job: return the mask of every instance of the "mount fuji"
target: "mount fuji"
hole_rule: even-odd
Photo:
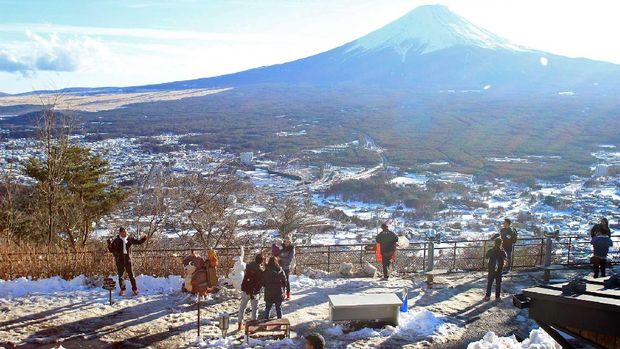
[[[358,87],[401,90],[424,93],[471,91],[481,91],[498,95],[551,93],[555,94],[606,95],[620,92],[620,65],[583,58],[570,58],[521,46],[479,27],[441,5],[426,5],[414,9],[400,18],[358,39],[328,51],[287,63],[257,68],[231,74],[214,77],[130,87],[68,88],[60,92],[91,94],[179,90],[183,89],[233,87],[267,84],[290,84],[300,86]]]
[[[582,58],[570,58],[532,49],[518,45],[475,25],[441,5],[428,5],[416,8],[399,19],[365,36],[329,51],[288,63],[258,68],[217,77],[142,86],[140,90],[158,90],[234,86],[270,83],[326,85],[362,85],[367,87],[402,88],[428,92],[470,90],[488,90],[492,92],[519,93],[560,93],[564,91],[571,93],[607,93],[620,90],[617,82],[620,78],[620,65]]]

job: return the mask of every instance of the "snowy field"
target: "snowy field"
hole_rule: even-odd
[[[57,278],[33,281],[24,278],[10,281],[0,281],[0,346],[27,348],[103,348],[113,344],[124,347],[179,348],[257,347],[278,348],[303,348],[303,334],[316,331],[324,335],[330,348],[466,348],[559,348],[545,333],[535,330],[536,324],[527,318],[527,310],[520,310],[512,306],[510,295],[539,282],[542,273],[513,273],[506,277],[503,285],[505,294],[500,302],[481,302],[486,278],[485,273],[449,274],[436,277],[437,284],[431,289],[426,286],[423,275],[390,279],[387,283],[377,279],[356,277],[344,278],[317,272],[310,276],[292,276],[293,299],[283,305],[283,312],[292,323],[292,339],[283,341],[251,339],[250,345],[243,344],[243,336],[236,331],[236,313],[239,301],[232,290],[223,291],[218,295],[202,302],[201,338],[197,338],[195,297],[180,293],[181,277],[157,278],[146,276],[137,277],[141,293],[137,296],[114,297],[114,305],[108,305],[107,291],[100,289],[100,279],[80,277],[67,281]],[[328,323],[328,295],[362,293],[401,292],[404,287],[409,287],[409,311],[401,314],[399,327],[368,328],[330,327]],[[219,315],[226,312],[231,314],[231,327],[228,338],[221,338],[217,323]],[[559,277],[569,277],[587,271],[563,272]]]

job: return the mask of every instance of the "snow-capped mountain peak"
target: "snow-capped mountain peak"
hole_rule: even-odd
[[[473,24],[462,17],[452,12],[446,7],[442,5],[427,5],[416,8],[397,20],[363,37],[352,42],[348,48],[348,52],[362,54],[366,52],[392,48],[405,60],[406,56],[410,51],[420,54],[424,54],[455,46],[475,46],[484,48],[495,49],[501,48],[515,50],[523,50],[523,48],[511,43],[507,40]]]

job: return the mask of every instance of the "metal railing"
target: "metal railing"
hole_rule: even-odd
[[[87,275],[98,275],[115,272],[111,255],[106,250],[85,250],[76,252],[64,251],[32,251],[25,252],[0,252],[0,279],[10,279],[23,276],[29,276],[36,278],[58,275],[70,277],[82,274]],[[436,243],[424,242],[412,242],[408,248],[397,250],[395,268],[398,272],[406,274],[436,269],[451,271],[467,271],[486,270],[485,252],[493,246],[490,240],[456,240]],[[364,244],[336,245],[302,245],[296,247],[296,270],[301,273],[311,269],[332,272],[338,270],[341,263],[346,262],[361,267],[367,262],[380,268],[375,255],[374,244]],[[191,253],[192,248],[182,249],[146,249],[134,248],[133,258],[137,273],[161,276],[183,274],[182,260]],[[592,250],[589,236],[566,236],[551,240],[551,263],[568,266],[588,265]],[[533,268],[543,265],[545,258],[545,244],[548,238],[520,238],[514,246],[513,257],[513,268]],[[239,248],[216,248],[220,261],[220,272],[226,276],[234,264],[233,258],[239,255]],[[270,246],[245,246],[245,262],[250,261],[256,253],[261,252],[266,256],[270,254]],[[610,257],[616,264],[620,259],[620,237],[613,237],[614,246],[610,251]],[[192,250],[203,251],[197,247]]]

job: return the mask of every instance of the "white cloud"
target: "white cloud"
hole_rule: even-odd
[[[33,32],[53,34],[66,34],[124,38],[143,39],[170,40],[190,40],[211,41],[234,42],[278,43],[296,42],[300,39],[298,35],[262,33],[231,33],[213,32],[189,30],[175,30],[143,28],[98,27],[84,26],[50,25],[25,23],[21,24],[0,24],[0,32],[9,33],[20,32],[26,27]]]
[[[29,40],[17,45],[0,44],[0,71],[11,72],[18,72],[24,74],[40,71],[73,72],[92,64],[100,58],[107,55],[107,48],[100,42],[86,36],[74,36],[70,38],[61,38],[56,32],[46,36],[38,35],[27,29],[26,35]]]

